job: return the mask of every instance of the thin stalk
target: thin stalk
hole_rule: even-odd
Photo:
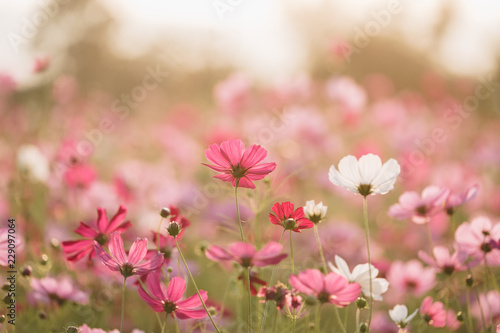
[[[338,308],[335,305],[334,307],[334,312],[336,319],[338,322],[341,329],[343,333],[347,333],[345,328],[342,322],[339,312]]]
[[[276,309],[274,319],[273,329],[273,333],[276,333],[277,322],[278,316],[278,312]]]
[[[314,230],[316,238],[318,244],[319,252],[323,266],[324,272],[325,275],[327,272],[327,267],[323,252],[318,230],[317,224],[314,225]]]
[[[354,332],[359,332],[360,322],[360,310],[361,309],[357,308],[356,313],[356,331]]]
[[[177,318],[174,312],[173,315],[175,326],[175,332],[178,333],[179,333],[179,328]]]
[[[466,288],[466,301],[467,319],[467,330],[469,333],[473,333],[473,328],[472,319],[470,313],[470,293],[469,288]]]
[[[486,323],[483,309],[480,298],[480,291],[478,286],[475,281],[473,283],[476,290],[476,297],[477,301],[480,311],[482,323],[483,328],[486,329]],[[468,271],[472,278],[473,280],[472,272],[469,267],[468,270]]]
[[[291,264],[292,274],[294,274],[294,255],[293,251],[292,234],[292,230],[290,230],[290,244],[291,260]]]
[[[373,296],[372,291],[372,284],[373,284],[371,264],[370,243],[370,239],[368,219],[367,203],[367,199],[365,195],[363,202],[363,212],[365,231],[367,251],[367,255],[369,272],[369,290],[370,294],[369,303],[369,309],[368,330],[367,329],[368,333],[370,330],[372,315]]]
[[[202,304],[204,309],[206,312],[216,331],[219,333],[221,332],[212,317],[202,297],[201,297],[199,289],[191,273],[186,261],[178,244],[177,240],[177,236],[175,236],[174,239],[179,255],[181,258],[187,271],[191,281],[193,284],[196,290],[198,296]]]
[[[349,306],[348,305],[345,309],[344,318],[344,327],[348,327],[347,326],[349,315],[350,303]]]
[[[124,311],[125,313],[125,295],[126,287],[125,289],[126,278],[124,278],[124,281],[122,287],[122,301],[121,318],[120,329],[120,333],[123,333]]]
[[[269,302],[266,302],[265,304],[263,317],[262,320],[260,332],[263,333],[264,333],[264,331],[267,315],[269,306]],[[276,263],[273,267],[271,276],[269,284],[269,287],[272,287],[274,280],[273,282],[275,272],[277,265]],[[284,228],[279,241],[279,244],[281,244],[286,228],[285,230]]]
[[[157,248],[160,253],[160,235],[161,227],[163,219],[163,217],[161,217],[158,227],[157,234]]]
[[[295,333],[296,319],[294,315],[292,318],[292,333]]]
[[[248,267],[247,270],[247,282],[248,302],[248,332],[251,332],[252,330],[252,306],[251,297],[252,297],[250,285],[251,281],[250,280],[250,267]]]
[[[318,304],[316,312],[315,325],[315,332],[318,333],[320,332],[320,310],[321,304]]]
[[[244,237],[242,226],[239,209],[238,198],[238,186],[239,182],[237,179],[235,189],[235,199],[236,205],[237,219],[238,219],[240,234],[242,243],[243,242],[245,242]]]

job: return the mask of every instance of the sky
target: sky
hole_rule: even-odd
[[[388,8],[390,1],[399,2],[403,9],[397,19],[399,32],[414,47],[430,53],[431,57],[452,72],[467,75],[478,75],[491,71],[495,65],[495,54],[500,50],[500,1],[492,0],[453,0],[456,18],[445,32],[445,41],[438,47],[429,48],[429,36],[436,22],[441,4],[451,0],[366,0],[346,1],[310,0],[210,0],[206,1],[186,0],[101,0],[121,25],[112,42],[120,54],[130,57],[138,56],[143,48],[155,42],[156,30],[173,29],[195,31],[199,29],[212,32],[215,37],[210,42],[223,49],[229,62],[258,77],[273,80],[286,80],[290,75],[297,74],[307,55],[301,42],[290,27],[292,22],[282,4],[304,9],[334,2],[335,13],[331,17],[341,20],[344,33],[352,36],[356,28],[365,29],[366,23],[374,20],[373,13]],[[43,16],[41,4],[49,2],[56,6],[64,6],[65,2],[75,0],[17,0],[0,2],[0,72],[7,72],[20,82],[30,79],[33,59],[41,54],[34,54],[29,47],[31,27],[47,24],[50,15]],[[132,50],[128,45],[132,38],[136,46]],[[204,41],[192,40],[193,45]],[[386,29],[395,29],[390,26]]]

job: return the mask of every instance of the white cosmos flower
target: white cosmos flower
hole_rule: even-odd
[[[344,259],[336,255],[335,258],[336,268],[331,262],[327,263],[332,271],[341,275],[348,279],[349,281],[358,283],[361,287],[362,291],[365,296],[370,296],[370,277],[368,264],[361,264],[356,266],[351,273],[347,264]],[[381,301],[382,299],[381,294],[385,293],[388,289],[389,283],[385,278],[376,278],[379,272],[372,264],[371,269],[373,299]]]
[[[408,310],[406,306],[404,305],[397,305],[391,310],[389,310],[389,315],[392,320],[400,327],[402,328],[406,327],[415,316],[417,314],[418,310],[417,308],[412,314],[408,316]]]
[[[311,221],[316,224],[320,222],[326,218],[327,208],[327,206],[324,206],[322,202],[315,204],[315,200],[311,200],[306,202],[306,206],[303,207],[303,209],[305,217]]]
[[[389,159],[386,163],[382,164],[380,157],[373,154],[362,155],[358,161],[354,156],[349,155],[341,159],[338,166],[338,170],[332,165],[329,171],[329,179],[333,184],[344,187],[353,193],[360,194],[364,196],[378,194],[384,194],[393,189],[396,178],[400,172],[400,167],[397,161],[393,159]]]
[[[29,177],[34,181],[45,182],[49,177],[50,170],[49,169],[49,162],[47,159],[39,149],[39,148],[33,145],[24,145],[19,148],[17,155],[17,166],[20,171],[27,172]]]

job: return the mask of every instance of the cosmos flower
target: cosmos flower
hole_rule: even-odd
[[[306,204],[303,208],[304,214],[307,219],[315,224],[319,223],[325,219],[326,217],[327,210],[327,206],[324,206],[322,202],[316,204],[314,200],[311,200],[306,202]]]
[[[356,194],[360,194],[364,196],[379,194],[384,194],[393,189],[396,178],[400,172],[400,167],[397,161],[393,159],[389,159],[386,163],[382,164],[380,157],[373,154],[362,155],[358,161],[355,156],[349,155],[341,159],[338,166],[338,170],[332,165],[329,171],[329,178],[332,183],[338,186],[341,186]]]
[[[287,202],[282,203],[275,203],[272,208],[273,212],[277,215],[270,213],[269,216],[271,223],[283,226],[287,230],[292,230],[299,233],[301,229],[306,229],[314,227],[314,223],[307,219],[304,214],[303,207],[300,207],[294,210],[294,204]]]
[[[94,246],[96,254],[107,267],[113,271],[120,271],[125,279],[133,275],[144,275],[159,268],[163,263],[163,254],[159,252],[153,257],[144,261],[147,253],[147,246],[148,240],[138,238],[132,245],[127,256],[124,249],[122,238],[120,233],[114,232],[111,236],[109,244],[109,250],[111,255],[107,253],[97,241],[94,241]]]
[[[408,315],[408,310],[406,306],[404,305],[396,305],[393,309],[389,310],[389,315],[391,319],[392,320],[401,328],[405,328],[411,321],[416,315],[418,311],[418,309],[417,309],[410,315]]]
[[[32,290],[30,296],[36,303],[50,304],[54,302],[55,304],[61,305],[66,302],[73,302],[81,304],[87,304],[89,300],[89,294],[78,289],[70,278],[65,276],[58,278],[48,276],[40,279],[36,278],[31,278],[30,285]]]
[[[73,241],[66,241],[62,242],[63,250],[66,255],[68,261],[77,261],[89,254],[89,261],[94,255],[94,246],[93,242],[96,241],[103,246],[107,245],[109,236],[114,232],[123,232],[127,229],[132,226],[129,221],[123,222],[124,221],[127,210],[125,206],[121,205],[116,213],[110,221],[108,220],[105,209],[99,208],[97,210],[98,215],[97,222],[97,230],[80,221],[80,226],[74,231],[84,237],[85,239]]]
[[[418,260],[411,260],[405,263],[398,261],[393,262],[387,275],[387,279],[391,285],[391,289],[395,290],[401,295],[405,295],[410,294],[417,297],[422,295],[433,288],[436,282],[434,269],[429,267],[425,268],[423,266]]]
[[[235,261],[245,268],[256,266],[257,267],[262,267],[277,264],[287,257],[287,254],[281,253],[283,246],[276,242],[270,242],[259,251],[251,244],[240,242],[236,242],[229,247],[229,251],[219,246],[212,246],[208,248],[205,254],[210,260],[217,261]]]
[[[447,313],[442,302],[436,301],[438,302],[433,302],[432,297],[428,296],[423,300],[420,308],[420,312],[424,319],[430,326],[437,327],[444,327],[446,323],[447,317]]]
[[[459,248],[475,258],[477,262],[486,259],[489,265],[500,265],[500,251],[492,247],[492,240],[495,241],[500,239],[500,223],[493,224],[489,218],[482,216],[474,218],[471,222],[462,223],[457,229],[455,233],[455,240]]]
[[[389,215],[401,220],[404,219],[411,218],[412,222],[419,224],[423,224],[429,222],[431,217],[443,211],[445,202],[448,197],[449,193],[448,189],[435,186],[428,186],[423,191],[421,196],[412,191],[403,193],[399,199],[399,203],[391,206],[389,210]]]
[[[243,142],[239,140],[230,139],[221,143],[220,145],[214,144],[209,146],[205,153],[207,159],[216,165],[202,164],[220,173],[213,176],[226,182],[231,182],[234,187],[240,187],[254,189],[253,181],[262,179],[276,168],[276,163],[261,163],[267,155],[267,151],[259,145],[253,145],[245,150]]]
[[[431,256],[425,252],[420,250],[418,253],[418,257],[423,261],[433,267],[438,271],[445,273],[449,275],[456,271],[462,271],[467,268],[465,263],[469,255],[464,251],[456,250],[451,256],[449,249],[443,246],[435,246],[433,249],[433,256]]]
[[[138,291],[141,298],[157,313],[164,312],[173,315],[182,320],[187,319],[200,319],[207,316],[207,312],[202,308],[202,303],[198,295],[196,294],[186,299],[182,300],[181,299],[186,289],[186,283],[183,278],[179,277],[172,278],[166,287],[161,283],[157,274],[152,273],[147,275],[146,283],[149,293],[141,286],[139,286]],[[207,291],[200,290],[200,295],[204,302],[207,302]]]
[[[455,211],[457,207],[462,205],[467,202],[473,199],[476,195],[478,191],[479,186],[476,184],[465,191],[460,193],[452,193],[451,191],[445,203],[445,208],[448,214],[448,215],[452,215]]]
[[[356,283],[350,283],[346,278],[339,274],[332,272],[325,275],[316,269],[308,269],[301,272],[297,275],[290,275],[289,282],[293,288],[302,293],[313,296],[321,303],[330,303],[340,307],[346,306],[355,301],[359,296],[361,289],[360,285]]]

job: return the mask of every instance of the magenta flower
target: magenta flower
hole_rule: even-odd
[[[226,182],[231,182],[234,187],[255,188],[253,181],[262,179],[276,168],[276,163],[260,163],[267,155],[267,151],[259,145],[253,145],[245,150],[244,143],[240,140],[231,139],[221,143],[220,146],[215,144],[209,146],[205,153],[207,159],[216,165],[202,164],[220,173],[214,177],[222,180]]]
[[[159,275],[152,273],[147,275],[146,283],[149,293],[140,286],[138,290],[140,296],[156,313],[165,312],[182,320],[187,319],[200,319],[207,316],[207,312],[202,308],[200,310],[202,303],[196,294],[184,300],[181,299],[186,289],[186,282],[180,277],[175,277],[170,280],[167,289],[159,280]],[[200,289],[200,295],[205,303],[207,300],[207,292]]]
[[[273,211],[276,215],[269,213],[269,217],[272,224],[283,226],[286,230],[292,230],[296,232],[301,232],[300,229],[306,229],[314,227],[314,223],[307,219],[304,214],[303,207],[299,207],[294,212],[294,204],[287,202],[280,203],[275,203],[272,208]]]
[[[389,210],[389,215],[401,220],[409,218],[415,223],[422,224],[429,222],[430,218],[443,210],[445,201],[449,194],[449,190],[435,186],[428,186],[423,191],[421,196],[412,191],[403,193],[399,199],[399,203],[391,206]]]
[[[67,260],[72,261],[77,261],[89,254],[89,262],[94,255],[94,241],[96,241],[103,246],[107,245],[109,236],[112,232],[123,232],[127,229],[132,226],[129,221],[123,222],[124,221],[127,210],[125,206],[121,205],[116,213],[109,222],[105,210],[101,208],[97,209],[98,216],[97,221],[97,230],[80,221],[80,226],[74,231],[84,237],[85,239],[73,241],[66,241],[62,242],[63,252],[68,255]]]
[[[420,308],[420,312],[424,319],[430,326],[437,327],[444,327],[446,323],[447,319],[447,312],[444,307],[443,303],[438,301],[433,303],[432,297],[428,296],[423,300]]]
[[[148,240],[138,238],[131,246],[128,256],[125,252],[121,235],[119,232],[114,232],[111,236],[109,244],[109,250],[111,255],[107,253],[97,241],[94,241],[94,246],[96,254],[107,267],[113,271],[120,271],[125,279],[133,275],[144,275],[159,268],[163,263],[163,254],[159,252],[153,257],[150,259],[143,261],[147,253],[147,246]]]
[[[457,250],[451,255],[449,250],[445,247],[441,246],[436,246],[433,250],[433,257],[423,251],[419,251],[418,255],[421,260],[433,267],[438,271],[442,272],[449,275],[456,271],[462,271],[467,268],[465,264],[466,260],[468,259],[468,255],[465,251]]]
[[[471,256],[475,258],[477,262],[486,259],[489,264],[496,265],[500,265],[500,251],[492,247],[492,240],[495,241],[500,239],[500,223],[493,224],[488,217],[478,217],[469,222],[465,222],[458,227],[455,233],[455,240],[461,250],[465,251]]]
[[[471,200],[476,196],[479,187],[477,184],[463,192],[459,193],[450,193],[447,199],[445,204],[445,208],[448,214],[448,215],[452,215],[455,211],[457,207],[462,205],[467,202]]]
[[[422,264],[417,260],[411,260],[406,263],[399,261],[393,262],[387,275],[387,280],[389,281],[391,288],[400,295],[410,294],[417,297],[422,295],[433,288],[436,282],[435,277],[435,272],[433,268],[424,268]]]
[[[52,277],[45,277],[41,279],[31,278],[30,284],[32,291],[29,297],[36,303],[51,304],[53,302],[60,305],[68,301],[83,304],[87,304],[89,300],[89,295],[77,288],[69,277],[56,278]]]
[[[346,306],[355,301],[359,296],[361,292],[361,288],[359,284],[355,283],[351,283],[344,277],[337,273],[331,272],[326,275],[322,274],[318,269],[308,269],[301,272],[297,275],[291,275],[289,279],[290,285],[298,291],[302,293],[316,297],[320,303],[330,303],[340,307]]]
[[[219,246],[211,246],[205,253],[208,258],[214,261],[235,261],[245,268],[256,266],[257,267],[262,267],[277,264],[287,257],[287,254],[281,252],[283,247],[281,244],[274,242],[270,242],[259,251],[251,244],[240,242],[236,242],[229,247],[229,251]]]

